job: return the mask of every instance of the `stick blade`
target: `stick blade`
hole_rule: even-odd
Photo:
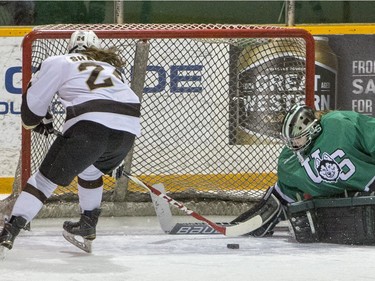
[[[170,233],[174,227],[173,219],[171,210],[168,203],[163,199],[150,192],[153,205],[162,230],[166,233]],[[166,193],[165,192],[164,184],[161,183],[153,185],[154,188],[158,190],[162,193]]]

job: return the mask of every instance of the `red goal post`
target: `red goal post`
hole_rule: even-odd
[[[304,29],[267,26],[239,25],[139,24],[106,24],[82,25],[49,25],[36,27],[23,39],[22,82],[24,92],[34,70],[47,56],[64,54],[72,31],[88,29],[93,30],[102,40],[103,47],[117,46],[129,64],[124,71],[133,89],[142,99],[142,125],[143,135],[137,139],[132,154],[126,160],[127,170],[150,184],[163,183],[167,191],[172,197],[197,203],[197,208],[209,207],[202,213],[216,214],[229,212],[227,206],[212,207],[211,202],[237,202],[241,205],[256,199],[276,180],[276,159],[282,145],[278,137],[280,118],[293,102],[304,100],[309,106],[314,104],[314,79],[315,69],[314,40],[311,34]],[[107,177],[103,202],[109,206],[105,211],[112,215],[142,214],[143,207],[128,207],[138,203],[145,205],[149,204],[149,195],[124,179],[116,182],[112,177]],[[24,187],[29,176],[37,169],[54,137],[45,138],[22,129],[22,158],[19,184]],[[76,181],[68,187],[60,187],[50,199],[51,204],[56,201],[68,204],[77,204]],[[54,101],[54,125],[59,129],[64,119],[64,113],[58,102]],[[57,216],[68,215],[64,210],[60,207]],[[242,207],[236,208],[232,213],[240,213]],[[118,201],[124,207],[118,208]]]

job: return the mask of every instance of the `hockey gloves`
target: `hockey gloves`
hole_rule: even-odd
[[[48,111],[46,115],[42,120],[33,130],[34,132],[47,136],[54,133],[53,121],[53,117],[51,113],[49,112]]]

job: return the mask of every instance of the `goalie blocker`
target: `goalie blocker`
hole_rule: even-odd
[[[341,244],[370,245],[375,245],[375,196],[365,196],[357,196],[341,198],[321,199],[315,199],[294,203],[288,206],[287,211],[292,230],[296,240],[302,243],[319,242]]]

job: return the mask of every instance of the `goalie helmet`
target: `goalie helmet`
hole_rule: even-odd
[[[100,48],[100,41],[96,34],[92,31],[80,30],[72,33],[68,46],[68,52],[71,53],[78,53],[90,47],[93,47]]]
[[[304,156],[303,158],[304,151],[308,148],[312,141],[321,131],[321,126],[317,118],[315,117],[314,110],[308,106],[295,104],[291,109],[285,116],[283,122],[281,134],[282,138],[286,144],[286,146],[294,152],[297,156],[301,163],[304,161]]]

